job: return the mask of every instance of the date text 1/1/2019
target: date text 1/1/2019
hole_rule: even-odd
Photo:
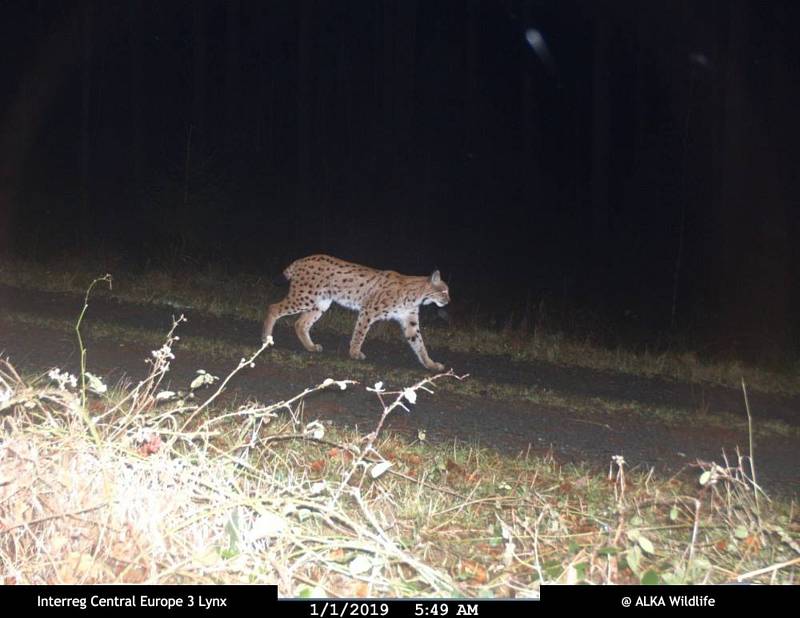
[[[387,603],[351,602],[326,602],[322,603],[310,603],[310,616],[321,618],[336,618],[359,617],[385,617],[389,611],[389,607]]]
[[[479,616],[478,603],[472,603],[433,601],[426,602],[393,600],[389,602],[345,601],[311,602],[308,607],[308,615],[312,618],[353,618],[372,617],[385,618],[390,614],[394,616],[426,618],[441,618],[449,615],[456,616]]]

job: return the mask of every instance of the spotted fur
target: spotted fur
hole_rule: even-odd
[[[365,359],[361,348],[370,326],[378,320],[395,320],[401,325],[405,338],[424,367],[433,371],[443,371],[444,365],[430,360],[419,327],[419,305],[434,303],[441,308],[449,303],[449,291],[438,270],[429,276],[406,276],[393,271],[381,271],[324,255],[314,255],[294,261],[283,271],[290,284],[290,289],[285,299],[269,306],[263,328],[262,340],[267,345],[273,345],[272,333],[276,321],[284,316],[302,313],[295,324],[297,336],[308,351],[319,352],[323,347],[310,339],[310,329],[333,302],[359,312],[350,345],[350,356],[355,359]]]

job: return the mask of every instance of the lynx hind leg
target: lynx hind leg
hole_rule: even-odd
[[[418,314],[413,314],[401,322],[405,338],[423,366],[432,371],[440,372],[444,370],[444,365],[436,362],[431,359],[428,354],[419,328],[419,321]]]
[[[272,334],[275,323],[282,317],[313,309],[313,304],[302,302],[295,293],[294,286],[291,286],[288,295],[283,300],[268,307],[266,317],[263,324],[262,337],[262,343],[268,347],[274,345]]]
[[[323,349],[322,345],[314,343],[310,337],[310,330],[314,323],[321,317],[324,312],[321,308],[317,308],[313,310],[303,312],[299,319],[295,322],[295,331],[300,341],[306,350],[312,352],[321,352]]]
[[[282,317],[289,314],[284,305],[285,300],[280,302],[273,304],[268,307],[267,313],[263,324],[262,335],[262,343],[268,347],[274,345],[274,340],[272,334],[275,323]]]

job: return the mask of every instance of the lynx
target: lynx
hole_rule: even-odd
[[[433,371],[442,371],[445,366],[430,359],[419,329],[419,305],[433,303],[440,307],[447,305],[450,301],[448,286],[441,278],[438,269],[429,276],[406,276],[393,271],[381,271],[324,255],[313,255],[295,261],[284,270],[284,275],[290,282],[290,289],[285,299],[269,306],[263,328],[262,340],[267,347],[273,345],[272,331],[277,320],[284,316],[302,312],[295,324],[296,333],[305,349],[312,352],[321,352],[323,347],[310,339],[310,329],[333,302],[359,313],[350,344],[350,356],[355,359],[365,359],[361,348],[370,326],[378,320],[395,320],[401,325],[405,338],[424,367]]]

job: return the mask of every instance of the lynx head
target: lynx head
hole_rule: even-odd
[[[439,270],[437,270],[432,273],[428,280],[428,289],[423,304],[429,304],[433,303],[440,307],[447,305],[450,301],[449,293],[449,289],[447,285],[441,278]]]

